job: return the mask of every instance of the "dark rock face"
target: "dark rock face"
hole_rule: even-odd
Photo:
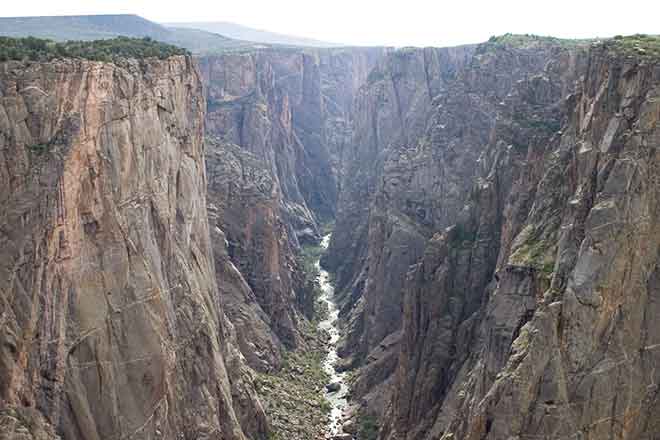
[[[660,412],[657,400],[657,340],[660,332],[649,317],[657,311],[658,223],[658,133],[660,65],[633,58],[616,57],[596,46],[590,53],[584,78],[578,82],[576,93],[566,100],[567,116],[560,139],[549,149],[529,212],[509,248],[502,246],[499,261],[499,274],[475,334],[474,350],[468,361],[464,364],[448,398],[428,435],[449,438],[567,437],[641,439],[658,437]]]
[[[296,259],[300,243],[318,241],[318,223],[333,219],[336,202],[339,157],[352,134],[350,122],[352,98],[383,50],[379,49],[339,50],[278,50],[205,57],[199,60],[208,95],[207,131],[209,138],[206,155],[209,180],[209,208],[219,284],[230,320],[239,328],[241,348],[250,365],[261,370],[278,367],[282,348],[298,348],[302,343],[298,328],[303,315],[311,313],[313,300]]]
[[[270,172],[258,158],[240,147],[230,144],[224,144],[207,140],[206,163],[208,182],[208,209],[210,217],[212,240],[218,283],[224,308],[237,330],[241,350],[252,367],[264,372],[278,367],[284,346],[292,348],[298,345],[298,311],[303,309],[297,301],[296,292],[304,295],[304,283],[286,227],[279,214],[281,194]]]
[[[200,58],[201,70],[208,86],[208,133],[226,142],[230,142],[254,154],[270,168],[284,200],[283,212],[297,238],[304,236],[306,228],[314,231],[316,221],[333,219],[335,210],[337,186],[336,160],[350,136],[350,109],[354,94],[382,53],[382,49],[330,49],[317,51],[271,50],[254,53],[231,54]]]
[[[341,386],[341,384],[337,382],[334,382],[326,385],[326,390],[329,392],[336,392],[340,390]]]
[[[525,44],[488,44],[449,50],[408,50],[392,54],[375,69],[356,100],[354,149],[344,153],[344,171],[339,199],[337,225],[326,264],[335,269],[346,301],[342,316],[348,332],[342,351],[346,364],[359,367],[353,394],[363,410],[381,415],[380,439],[414,439],[601,438],[642,439],[660,436],[655,349],[660,332],[649,318],[654,313],[659,251],[657,160],[660,72],[658,62],[619,56],[603,49],[541,40]]]
[[[266,419],[252,386],[252,373],[243,363],[232,327],[221,310],[209,237],[203,140],[205,101],[200,77],[190,58],[176,57],[161,61],[129,61],[113,64],[71,60],[24,64],[13,62],[0,64],[0,198],[1,204],[0,255],[0,438],[55,438],[55,432],[67,439],[142,438],[263,438],[266,434]]]
[[[403,331],[391,413],[396,420],[391,438],[399,438],[402,426],[409,431],[409,439],[424,436],[429,416],[437,402],[442,402],[461,365],[471,351],[473,326],[484,318],[479,316],[490,289],[502,244],[520,231],[519,219],[527,215],[534,189],[544,169],[539,164],[557,140],[562,117],[560,102],[580,72],[581,66],[574,63],[574,50],[549,47],[519,48],[494,48],[487,45],[477,48],[475,57],[467,70],[436,99],[437,105],[422,151],[427,174],[438,176],[431,188],[417,189],[428,196],[416,202],[429,217],[427,224],[434,233],[427,242],[420,264],[413,269],[403,289]],[[533,275],[530,280],[515,271],[510,287],[516,297],[502,309],[522,309],[522,316],[539,281]],[[510,342],[499,341],[502,345],[487,356],[506,356]],[[503,69],[506,74],[504,78],[497,77]],[[517,317],[512,326],[518,325]]]
[[[361,376],[353,390],[356,396],[367,399],[375,405],[383,405],[388,399],[380,394],[390,387],[374,387],[390,377],[396,367],[399,331],[401,327],[401,291],[408,267],[420,258],[432,226],[425,218],[435,215],[418,199],[431,196],[425,193],[437,178],[434,170],[425,169],[430,158],[414,146],[425,131],[434,97],[453,79],[475,50],[472,46],[450,49],[406,50],[392,54],[372,72],[356,100],[354,112],[356,116],[354,146],[345,156],[346,171],[339,203],[336,228],[325,263],[337,272],[338,287],[348,293],[342,313],[348,322],[347,337],[340,354],[352,357],[352,364],[363,364],[368,372]],[[366,396],[374,388],[377,394]]]

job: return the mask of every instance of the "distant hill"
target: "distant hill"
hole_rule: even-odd
[[[163,26],[145,19],[136,15],[90,15],[88,16],[52,16],[30,17],[18,17],[0,18],[0,34],[5,36],[16,37],[32,36],[51,39],[58,41],[69,40],[86,40],[111,38],[119,36],[140,37],[148,36],[160,40],[170,38],[172,32]]]
[[[220,34],[233,39],[276,45],[318,47],[338,47],[343,45],[300,37],[276,33],[252,28],[229,22],[187,22],[185,23],[166,23],[165,26],[173,28],[192,28],[214,33]]]
[[[95,40],[112,38],[120,36],[133,37],[151,37],[152,39],[183,47],[195,53],[206,53],[258,47],[263,45],[245,41],[241,41],[203,30],[186,28],[169,28],[135,15],[114,15],[64,16],[20,17],[0,18],[0,36],[19,37],[31,36],[50,39],[57,41],[76,40]]]

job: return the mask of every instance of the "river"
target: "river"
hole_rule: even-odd
[[[321,295],[320,300],[326,303],[328,312],[326,319],[320,322],[318,326],[321,330],[326,331],[330,336],[328,347],[328,352],[323,364],[323,368],[331,378],[329,383],[335,383],[339,384],[339,390],[334,392],[328,392],[326,389],[326,397],[331,406],[330,418],[327,429],[327,439],[343,434],[342,423],[344,412],[348,404],[347,397],[349,388],[346,382],[347,372],[336,373],[335,367],[338,361],[337,346],[340,336],[339,330],[337,326],[337,322],[339,311],[338,307],[335,301],[334,288],[330,280],[330,274],[320,266],[320,260],[315,263],[319,270],[319,279],[321,290]],[[321,244],[322,248],[326,250],[330,240],[330,233],[323,237]]]

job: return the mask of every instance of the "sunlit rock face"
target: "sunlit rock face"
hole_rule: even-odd
[[[201,78],[190,57],[179,56],[160,61],[123,60],[113,64],[76,60],[30,63],[7,62],[0,65],[0,196],[1,210],[0,254],[0,433],[7,438],[55,438],[56,431],[64,439],[153,438],[258,438],[266,434],[265,417],[252,388],[251,374],[239,354],[233,331],[220,306],[208,229],[203,135],[205,102]]]

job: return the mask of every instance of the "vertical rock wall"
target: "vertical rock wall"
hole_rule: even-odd
[[[199,75],[189,57],[175,57],[162,61],[126,61],[115,64],[70,60],[26,64],[13,62],[0,64],[0,225],[0,402],[0,430],[10,438],[52,438],[55,429],[66,439],[151,438],[258,438],[265,434],[265,418],[251,386],[251,378],[234,343],[233,329],[221,311],[209,238],[203,141],[205,100]]]
[[[358,367],[353,398],[360,409],[381,417],[380,439],[587,438],[645,439],[658,436],[657,378],[655,372],[655,339],[660,333],[652,322],[659,246],[657,241],[658,191],[657,171],[659,66],[657,60],[642,50],[630,54],[613,43],[586,45],[550,39],[515,36],[473,47],[448,50],[404,50],[393,53],[375,69],[356,99],[355,139],[344,163],[336,229],[325,264],[336,270],[344,296],[343,320],[347,333],[342,350],[346,367]]]
[[[378,49],[351,49],[331,50],[273,49],[261,51],[202,57],[200,63],[208,95],[207,131],[208,135],[207,166],[209,177],[209,210],[212,216],[216,264],[219,273],[223,272],[236,280],[225,297],[230,319],[242,328],[243,337],[242,351],[253,366],[262,370],[278,366],[282,348],[296,348],[304,344],[299,331],[300,320],[311,315],[314,300],[296,256],[301,244],[316,242],[319,224],[333,220],[335,210],[340,156],[351,135],[351,104],[358,87],[384,50]]]

